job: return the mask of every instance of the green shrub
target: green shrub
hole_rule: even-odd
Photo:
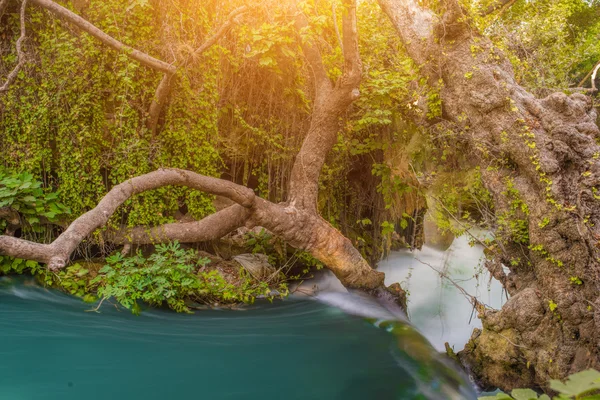
[[[210,262],[209,258],[199,257],[195,251],[182,249],[177,241],[169,244],[157,245],[153,254],[146,258],[139,251],[133,257],[125,257],[118,253],[106,259],[107,264],[100,270],[98,275],[91,281],[91,285],[98,285],[97,290],[98,297],[105,299],[112,297],[135,314],[139,314],[141,310],[138,301],[157,306],[165,305],[178,312],[191,312],[185,300],[191,300],[210,304],[221,303],[251,303],[260,295],[272,300],[274,296],[268,282],[256,281],[244,270],[240,270],[238,280],[233,283],[229,282],[215,269],[209,270],[205,268]],[[280,283],[278,296],[284,296],[288,293],[286,283]]]
[[[135,256],[126,257],[119,253],[105,259],[107,264],[99,271],[99,275],[92,280],[92,284],[99,284],[97,291],[99,297],[104,298],[114,297],[120,304],[129,309],[135,314],[139,314],[141,310],[137,300],[153,305],[160,306],[165,303],[172,309],[179,312],[191,312],[185,304],[184,299],[195,295],[200,289],[200,282],[197,278],[195,272],[198,266],[206,265],[210,260],[203,258],[197,258],[195,251],[181,249],[177,241],[169,244],[156,245],[156,252],[146,259],[139,250]]]
[[[58,201],[58,192],[51,193],[45,192],[40,181],[34,179],[33,175],[28,172],[22,172],[18,173],[0,169],[0,208],[8,207],[14,210],[20,214],[22,218],[34,232],[40,232],[43,228],[40,224],[40,217],[44,217],[51,222],[55,222],[60,217],[70,213],[69,209]],[[5,220],[0,219],[0,231],[4,230],[7,224]]]

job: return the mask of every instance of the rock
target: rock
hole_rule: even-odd
[[[252,277],[258,280],[263,280],[271,278],[276,272],[276,269],[270,264],[266,255],[262,254],[241,254],[232,258],[241,265],[249,272]]]

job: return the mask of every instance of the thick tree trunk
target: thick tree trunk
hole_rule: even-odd
[[[475,333],[461,354],[461,360],[469,366],[483,385],[506,389],[525,386],[545,385],[550,378],[562,378],[571,373],[590,367],[599,367],[600,321],[600,253],[598,249],[600,234],[600,161],[600,148],[596,142],[600,137],[591,100],[583,95],[556,93],[544,99],[537,99],[516,83],[510,63],[488,39],[475,32],[456,3],[447,0],[447,12],[440,18],[411,0],[378,0],[404,40],[410,56],[423,63],[422,71],[432,83],[442,78],[441,95],[444,119],[464,137],[483,173],[484,183],[493,195],[498,226],[494,250],[488,253],[490,271],[501,280],[512,297],[500,311],[482,311],[483,331]],[[509,267],[510,273],[506,276],[499,264]]]

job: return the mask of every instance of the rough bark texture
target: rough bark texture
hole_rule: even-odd
[[[168,97],[170,94],[176,75],[172,73],[165,73],[162,78],[157,87],[152,101],[148,111],[148,117],[146,121],[146,125],[153,138],[156,134],[159,118],[163,109],[167,102]]]
[[[600,235],[600,203],[596,192],[600,187],[600,148],[596,142],[600,137],[591,100],[582,94],[555,93],[543,99],[537,99],[516,83],[510,63],[489,40],[473,30],[457,4],[448,0],[444,16],[437,16],[410,0],[378,0],[404,40],[409,55],[423,64],[422,71],[432,83],[443,78],[441,93],[444,122],[448,128],[456,130],[469,144],[475,160],[481,167],[485,185],[493,195],[499,226],[494,250],[488,253],[490,270],[505,286],[512,298],[499,312],[482,311],[483,331],[476,331],[460,357],[484,386],[506,389],[547,384],[549,379],[563,378],[569,374],[590,367],[599,367],[600,281],[600,257],[598,246]],[[502,221],[523,221],[525,236],[518,238]],[[499,264],[511,269],[506,276]]]

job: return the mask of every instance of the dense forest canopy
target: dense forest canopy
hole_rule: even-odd
[[[330,267],[344,284],[403,299],[401,287],[384,288],[382,274],[371,269],[394,246],[421,247],[425,214],[442,230],[460,234],[475,225],[496,231],[496,238],[485,243],[489,270],[515,300],[499,312],[477,305],[484,327],[461,358],[484,385],[500,387],[544,385],[546,381],[598,364],[597,291],[600,280],[598,256],[598,137],[594,106],[596,67],[600,61],[600,8],[596,1],[574,0],[455,1],[365,0],[254,1],[124,0],[90,1],[0,0],[0,83],[0,226],[5,233],[0,239],[1,271],[39,267],[38,262],[60,270],[76,259],[106,256],[126,246],[172,241],[204,242],[218,239],[241,227],[263,227],[302,253],[305,263]],[[543,342],[538,328],[550,333]]]

